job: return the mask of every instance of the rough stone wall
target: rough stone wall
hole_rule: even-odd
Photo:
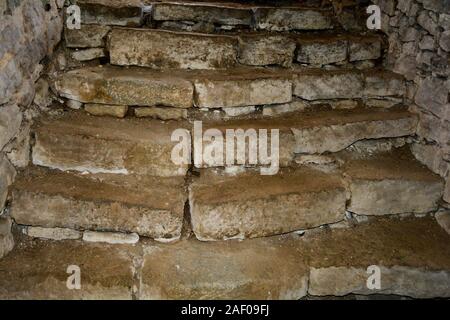
[[[444,194],[444,200],[450,203],[450,103],[449,98],[450,82],[449,78],[450,70],[450,0],[374,0],[373,2],[379,5],[382,11],[382,30],[389,36],[389,45],[388,58],[386,62],[388,68],[405,76],[409,82],[408,91],[408,98],[413,110],[420,114],[420,122],[417,130],[418,140],[411,148],[416,157],[425,164],[433,171],[446,179],[446,190]]]
[[[43,60],[51,54],[54,48],[61,38],[63,20],[62,13],[63,0],[0,0],[0,258],[13,247],[12,237],[10,233],[11,223],[5,208],[7,198],[8,186],[13,182],[16,172],[15,167],[24,167],[28,165],[29,159],[29,130],[33,115],[33,100],[37,99],[36,91],[43,91],[39,78],[44,68]]]

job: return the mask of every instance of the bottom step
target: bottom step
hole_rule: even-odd
[[[174,244],[160,244],[150,241],[135,245],[109,245],[67,241],[60,242],[24,239],[20,239],[15,249],[0,261],[0,299],[214,299],[299,299],[307,295],[323,296],[355,294],[393,294],[419,298],[450,297],[450,236],[430,217],[418,219],[410,218],[401,220],[383,217],[351,228],[325,230],[306,234],[302,237],[294,235],[238,241],[204,243],[193,239],[180,241]],[[379,266],[381,289],[369,290],[366,285],[370,274],[366,273],[368,266]],[[81,290],[72,290],[67,287],[68,279],[70,285],[76,274],[69,266],[79,266]]]

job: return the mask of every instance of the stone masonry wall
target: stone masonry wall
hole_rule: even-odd
[[[382,11],[382,30],[389,36],[389,45],[388,58],[386,62],[388,68],[405,76],[409,83],[408,88],[408,98],[413,110],[420,114],[420,121],[417,132],[418,139],[411,148],[415,156],[433,171],[446,179],[446,187],[443,199],[449,204],[450,200],[450,89],[450,0],[374,0],[373,2],[379,5]]]
[[[61,38],[62,28],[62,12],[63,0],[0,0],[0,258],[12,249],[13,243],[11,232],[11,222],[7,215],[5,207],[7,198],[8,186],[13,182],[16,172],[15,167],[24,167],[28,165],[29,159],[29,128],[34,114],[33,109],[33,101],[45,91],[39,79],[44,68],[43,60],[51,54],[54,48]],[[36,91],[41,92],[36,96]]]

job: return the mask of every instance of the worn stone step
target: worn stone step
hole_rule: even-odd
[[[237,241],[206,243],[191,239],[172,244],[141,243],[135,246],[98,244],[75,241],[59,241],[21,240],[14,250],[0,261],[0,298],[5,299],[78,299],[82,298],[115,299],[299,299],[307,295],[320,297],[329,295],[342,296],[349,294],[392,294],[420,298],[450,298],[450,237],[431,217],[419,219],[411,218],[399,220],[378,218],[369,223],[358,224],[351,228],[325,230],[320,232],[307,233],[301,238],[294,235]],[[71,290],[67,288],[67,268],[71,265],[79,266],[81,274],[81,290]],[[366,273],[369,266],[378,266],[380,270],[381,289],[368,289],[367,282],[372,273]]]
[[[190,187],[189,197],[192,228],[197,238],[203,241],[252,238],[280,234],[297,230],[310,228],[339,221],[344,219],[346,199],[345,188],[339,176],[306,169],[286,169],[273,176],[264,176],[257,172],[249,172],[236,175],[229,175],[213,170],[203,170],[200,177]]]
[[[259,139],[260,130],[267,129],[268,142],[275,133],[273,130],[278,130],[279,140],[279,163],[282,167],[290,165],[293,160],[295,154],[320,154],[328,152],[338,152],[361,140],[408,136],[415,134],[418,121],[417,116],[402,108],[387,110],[361,108],[350,110],[324,110],[318,111],[296,112],[273,117],[254,118],[248,117],[237,119],[204,121],[198,131],[207,134],[210,129],[220,131],[225,142],[227,130],[234,130],[235,146],[240,142],[237,140],[239,128],[245,134],[253,134],[254,138]],[[196,167],[205,167],[224,166],[226,158],[210,157],[211,149],[216,142],[205,139],[199,134],[193,134],[194,143],[202,143],[203,150],[201,154],[204,161],[196,161]],[[250,164],[246,155],[246,163],[234,163],[230,165],[243,164]],[[245,145],[247,151],[249,147],[248,141]],[[271,142],[267,148],[271,150]],[[264,164],[258,160],[259,165]]]
[[[349,192],[351,196],[347,210],[362,215],[380,215],[410,213],[425,213],[437,210],[444,191],[444,181],[415,159],[409,150],[399,150],[366,157],[347,160],[342,169],[345,176],[348,180]]]
[[[179,33],[167,31],[144,29],[120,29],[114,28],[109,36],[109,48],[111,64],[125,66],[131,65],[158,68],[187,69],[216,69],[227,68],[235,66],[237,62],[238,50],[238,42],[237,38],[227,36],[194,34],[186,33]]]
[[[194,106],[201,108],[223,108],[291,103],[293,96],[310,101],[336,99],[384,98],[389,97],[402,98],[405,92],[405,82],[402,77],[394,73],[377,69],[365,71],[351,70],[328,70],[304,68],[289,71],[282,68],[239,67],[225,70],[154,70],[146,68],[125,68],[114,66],[100,66],[77,69],[60,74],[55,81],[55,87],[60,96],[85,103],[138,106],[155,106],[159,105],[182,108],[188,108]]]
[[[11,214],[17,224],[31,226],[38,226],[48,228],[67,228],[79,230],[104,231],[112,231],[128,233],[133,233],[163,241],[178,239],[181,234],[184,212],[184,207],[187,200],[183,177],[172,177],[168,178],[145,176],[98,174],[78,174],[32,167],[21,173],[12,188],[13,203],[11,209]]]
[[[86,243],[75,241],[25,241],[21,243],[4,259],[0,260],[1,277],[0,294],[1,299],[14,300],[18,299],[25,300],[98,300],[132,300],[135,296],[136,274],[138,265],[133,259],[138,256],[140,248],[129,245],[110,245]],[[81,286],[79,290],[74,288],[78,274]]]
[[[188,169],[188,164],[175,165],[171,158],[172,150],[177,143],[171,141],[172,134],[176,129],[189,130],[189,124],[181,121],[176,122],[172,121],[164,122],[156,120],[138,119],[119,119],[90,116],[82,112],[76,112],[72,111],[59,116],[40,119],[33,129],[35,136],[35,144],[32,151],[33,164],[56,169],[95,173],[131,174],[161,176],[184,176]]]

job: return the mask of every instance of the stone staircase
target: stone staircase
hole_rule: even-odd
[[[50,77],[61,102],[39,118],[33,126],[32,166],[20,172],[12,188],[10,214],[15,223],[16,249],[0,261],[0,298],[89,299],[300,299],[306,296],[343,296],[349,294],[394,294],[418,298],[450,297],[450,237],[431,216],[439,209],[445,183],[413,157],[408,147],[416,132],[418,117],[407,108],[405,79],[383,68],[384,36],[365,31],[364,6],[350,6],[339,15],[319,1],[288,2],[202,1],[78,0],[83,22],[81,30],[65,30],[65,40],[60,49],[68,64]],[[280,171],[275,175],[261,175],[260,170],[267,163],[239,166],[227,163],[175,164],[172,160],[174,130],[192,134],[195,150],[195,126],[202,120],[201,135],[211,129],[225,134],[228,129],[279,130]],[[82,273],[82,290],[67,289],[68,265],[79,265]],[[382,269],[382,288],[374,290],[367,289],[367,267],[375,265]],[[205,141],[202,155],[206,157],[209,149]]]

